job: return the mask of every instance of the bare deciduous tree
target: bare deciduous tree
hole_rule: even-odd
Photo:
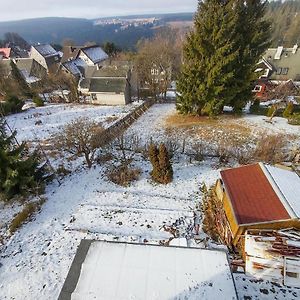
[[[141,40],[138,44],[138,53],[135,60],[135,68],[140,86],[147,86],[150,90],[151,94],[155,97],[162,92],[166,98],[167,89],[174,78],[176,78],[176,73],[178,73],[178,68],[181,64],[181,58],[182,52],[181,39],[177,38],[177,31],[169,29],[169,33],[161,32],[151,39]]]
[[[77,157],[84,156],[88,168],[91,168],[96,158],[96,153],[106,142],[106,137],[105,130],[102,125],[97,124],[97,123],[86,118],[80,118],[66,125],[62,131],[53,137],[58,148],[63,150]]]

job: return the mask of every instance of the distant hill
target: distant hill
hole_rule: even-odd
[[[61,44],[66,39],[72,39],[78,44],[83,44],[90,41],[96,42],[101,44],[107,41],[113,42],[123,48],[133,48],[141,38],[147,38],[153,36],[155,27],[150,24],[136,27],[133,26],[121,31],[119,25],[111,24],[104,26],[94,26],[94,20],[71,18],[58,18],[46,18],[22,20],[18,21],[0,22],[0,40],[6,32],[16,32],[30,43],[44,43]],[[159,19],[162,25],[173,21],[192,21],[193,13],[184,13],[182,14],[171,14],[138,16],[117,17],[120,18],[125,18],[129,19],[155,17]]]

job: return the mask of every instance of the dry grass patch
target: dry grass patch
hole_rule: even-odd
[[[255,137],[251,129],[246,124],[240,123],[241,118],[227,115],[223,115],[216,119],[212,119],[207,117],[173,114],[167,118],[165,123],[166,127],[166,132],[170,135],[178,135],[179,130],[183,137],[200,139],[210,144],[215,144],[224,143],[234,145],[244,145],[255,141]]]
[[[45,199],[41,199],[40,201],[36,202],[32,202],[25,204],[25,205],[22,211],[17,214],[13,219],[9,226],[9,230],[11,234],[12,234],[18,230],[25,222],[29,221],[32,215],[36,212],[40,210],[41,206],[45,201]]]

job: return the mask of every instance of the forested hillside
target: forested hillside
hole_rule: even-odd
[[[155,27],[149,25],[137,27],[131,27],[126,30],[119,30],[120,26],[116,25],[94,26],[93,20],[70,18],[41,18],[36,19],[6,22],[0,22],[0,39],[3,39],[6,32],[13,32],[17,33],[23,37],[30,43],[55,43],[60,44],[66,39],[72,39],[78,44],[83,44],[89,41],[93,41],[99,43],[103,43],[107,41],[113,42],[122,48],[133,49],[139,39],[153,37]],[[291,46],[297,42],[300,42],[300,0],[289,0],[283,1],[269,1],[266,17],[271,20],[272,26],[272,46],[276,47],[277,45]],[[192,21],[193,17],[193,13],[150,15],[123,17],[125,18],[157,17],[160,21],[160,26],[166,26],[175,21]]]
[[[289,0],[285,1],[273,1],[269,3],[269,7],[266,17],[271,19],[272,25],[272,31],[273,33],[272,46],[284,45],[285,46],[291,46],[296,43],[300,41],[300,0]]]

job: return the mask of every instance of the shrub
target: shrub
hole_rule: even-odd
[[[292,115],[294,107],[293,103],[292,102],[288,102],[288,103],[284,111],[283,112],[283,116],[284,118],[288,118]]]
[[[128,164],[122,164],[122,165],[118,167],[114,166],[110,169],[107,172],[107,176],[109,180],[116,184],[123,186],[128,186],[131,182],[136,181],[139,177],[141,173],[140,169],[129,168]]]
[[[220,240],[220,236],[217,225],[218,223],[216,219],[216,216],[221,214],[219,213],[223,211],[223,207],[222,204],[217,198],[213,189],[210,189],[210,190],[204,193],[203,202],[202,202],[203,224],[203,228],[204,232],[210,236],[213,240],[217,242]]]
[[[205,145],[202,141],[196,143],[191,146],[191,151],[190,155],[194,160],[199,161],[199,162],[204,160],[205,150]]]
[[[34,97],[33,98],[33,102],[37,105],[35,106],[40,107],[44,106],[44,102],[43,101],[40,97],[36,96]]]
[[[260,101],[257,99],[255,99],[250,107],[250,113],[253,114],[258,114],[260,110]]]
[[[158,183],[165,184],[169,183],[172,181],[173,177],[173,171],[172,166],[170,160],[169,154],[165,145],[161,144],[159,147],[159,149],[152,143],[149,148],[149,156],[153,169],[150,174],[153,180]]]
[[[285,159],[284,150],[285,147],[287,142],[285,137],[282,135],[262,135],[260,139],[258,140],[254,153],[254,159],[258,161],[262,161],[268,163],[274,164],[275,163],[281,162]]]
[[[273,105],[269,107],[267,113],[267,117],[271,117],[274,116],[274,115],[276,111],[276,107]]]
[[[5,115],[21,112],[24,104],[24,102],[17,97],[13,95],[6,97],[5,102],[0,104],[1,105],[1,109]]]
[[[288,124],[293,125],[300,125],[300,113],[295,114],[294,112],[294,114],[290,116],[288,120]]]
[[[9,230],[11,234],[12,234],[24,224],[24,222],[28,221],[33,214],[39,210],[41,206],[45,201],[46,200],[42,199],[41,200],[37,202],[26,203],[24,209],[15,216],[9,226]]]
[[[59,176],[64,177],[70,174],[72,172],[66,168],[63,164],[60,164],[57,169],[56,172]]]

